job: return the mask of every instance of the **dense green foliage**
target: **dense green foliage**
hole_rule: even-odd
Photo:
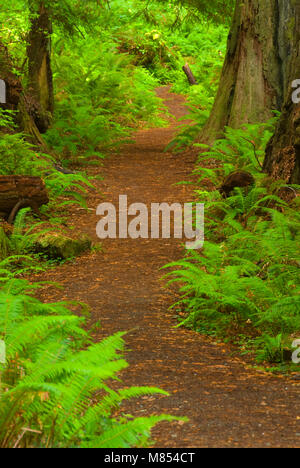
[[[0,149],[0,174],[14,174],[43,175],[52,200],[65,194],[72,198],[72,203],[79,203],[84,206],[84,190],[90,183],[83,172],[65,175],[54,169],[52,164],[57,160],[66,167],[98,164],[108,150],[116,149],[119,144],[129,139],[133,129],[140,125],[163,125],[161,114],[162,105],[153,90],[161,84],[173,84],[174,91],[187,94],[190,101],[192,115],[205,122],[212,104],[225,51],[227,27],[204,22],[199,24],[185,20],[188,10],[154,2],[151,6],[151,18],[146,14],[144,1],[122,2],[115,0],[108,6],[97,6],[91,0],[82,11],[82,19],[79,23],[79,31],[73,28],[66,33],[65,25],[71,25],[75,14],[70,1],[60,4],[52,1],[50,11],[54,21],[52,65],[54,77],[55,97],[55,109],[53,125],[44,136],[49,148],[47,154],[31,146],[20,133],[2,134]],[[26,74],[24,70],[24,56],[26,52],[26,39],[30,25],[31,12],[26,1],[19,0],[16,4],[0,11],[0,18],[7,18],[2,27],[2,37],[14,59],[16,71],[26,87]],[[187,60],[192,67],[199,85],[191,88],[181,68]],[[11,127],[12,123],[5,120],[11,115],[0,113],[0,127]],[[98,21],[91,21],[93,9],[96,16]],[[187,132],[195,134],[198,130],[197,126]],[[64,21],[59,20],[64,11],[66,16]],[[177,30],[172,26],[177,18]],[[83,12],[87,15],[85,22]]]
[[[206,41],[205,36],[208,26],[203,24],[196,34],[186,22],[180,35],[169,29],[178,15],[177,8],[170,12],[169,7],[155,3],[152,9],[153,21],[149,21],[143,11],[143,2],[111,2],[109,9],[106,4],[92,1],[76,4],[71,0],[60,2],[44,1],[53,23],[52,48],[52,66],[54,81],[55,107],[53,124],[44,137],[48,150],[33,146],[13,125],[14,114],[1,111],[0,174],[5,175],[18,174],[43,176],[52,202],[42,210],[54,220],[58,209],[66,204],[75,203],[85,206],[84,191],[91,186],[91,181],[82,170],[82,166],[97,164],[107,151],[116,150],[119,144],[129,139],[133,130],[141,125],[164,125],[161,102],[153,91],[160,84],[175,83],[177,91],[189,92],[189,87],[181,68],[187,58],[195,64],[199,45],[208,51],[194,71],[199,74],[204,65],[210,70],[208,74],[201,72],[203,80],[213,80],[217,75],[223,56],[215,50],[218,64],[208,58],[217,45],[225,38],[226,29],[220,26],[213,30],[212,40]],[[36,238],[44,232],[43,223],[33,223],[26,209],[19,213],[12,231],[8,236],[1,227],[0,238],[1,259],[0,338],[6,344],[6,363],[1,365],[0,410],[0,446],[5,447],[119,447],[144,446],[148,444],[152,427],[160,421],[175,419],[166,415],[138,418],[123,415],[120,406],[123,400],[154,393],[167,394],[161,390],[150,388],[128,388],[113,391],[108,382],[128,365],[121,355],[125,344],[120,333],[99,343],[93,343],[88,332],[84,331],[82,313],[75,316],[71,311],[74,305],[65,303],[43,304],[32,296],[39,285],[30,285],[23,277],[30,272],[46,268],[32,252]],[[27,85],[26,62],[26,50],[31,21],[38,13],[41,2],[19,0],[0,9],[2,42],[7,46],[14,63],[13,72],[19,76],[25,89]],[[76,167],[76,173],[64,174],[55,169],[57,161],[65,167]]]
[[[172,421],[177,418],[166,415],[138,418],[122,414],[121,405],[124,400],[155,393],[168,394],[156,388],[144,387],[125,388],[117,391],[110,388],[109,381],[116,379],[119,372],[128,366],[122,355],[124,348],[123,332],[94,344],[89,333],[83,328],[88,314],[87,308],[82,304],[64,302],[52,304],[40,302],[32,295],[45,284],[31,284],[22,277],[32,271],[36,273],[44,267],[30,254],[34,241],[44,231],[35,232],[36,223],[24,233],[26,210],[22,210],[18,215],[11,235],[7,237],[1,227],[0,234],[0,248],[2,259],[0,263],[0,341],[5,343],[6,353],[5,362],[0,362],[0,444],[1,448],[26,447],[121,447],[144,446],[149,443],[152,427],[162,420]],[[77,316],[72,311],[76,305]]]
[[[43,177],[52,202],[61,196],[68,197],[68,200],[61,201],[60,204],[55,203],[56,208],[66,204],[78,204],[84,207],[86,205],[84,197],[87,187],[92,187],[90,180],[83,172],[70,174],[64,174],[58,171],[55,167],[55,158],[49,154],[42,153],[39,148],[33,147],[31,143],[27,142],[25,136],[21,133],[15,133],[11,113],[5,112],[0,109],[0,127],[5,128],[10,132],[1,134],[0,145],[0,175],[9,175],[13,174],[24,175],[39,176]],[[50,204],[50,210],[52,205]]]

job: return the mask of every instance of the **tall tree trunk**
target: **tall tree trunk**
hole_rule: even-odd
[[[272,114],[272,110],[281,108],[283,101],[283,84],[286,78],[283,72],[284,63],[287,59],[288,53],[286,45],[281,41],[280,22],[289,17],[292,12],[283,10],[283,5],[290,2],[286,0],[237,0],[232,25],[228,39],[227,52],[221,76],[219,88],[211,114],[203,130],[201,137],[202,141],[211,141],[222,134],[225,126],[238,127],[247,122],[255,122],[266,121]]]
[[[292,86],[293,80],[300,80],[300,2],[291,0],[279,0],[282,6],[285,7],[285,17],[288,12],[292,20],[288,21],[282,21],[280,36],[282,45],[288,51],[289,55],[284,68],[284,83],[285,99],[281,117],[274,135],[268,145],[264,164],[264,168],[274,179],[283,179],[288,182],[300,184],[300,104],[299,100],[300,92],[293,93],[296,91]],[[297,87],[300,88],[300,83]]]
[[[27,53],[28,61],[28,69],[29,83],[28,90],[30,95],[32,95],[37,106],[35,120],[37,126],[41,133],[46,131],[51,123],[54,105],[53,88],[53,81],[51,65],[51,44],[52,24],[47,10],[43,2],[41,2],[38,11],[35,15],[33,9],[31,9],[32,13],[31,26],[28,41]]]
[[[0,78],[5,82],[6,94],[6,102],[1,105],[1,108],[9,110],[16,110],[18,106],[20,100],[20,96],[22,91],[22,86],[20,80],[12,71],[13,67],[7,48],[0,42]]]

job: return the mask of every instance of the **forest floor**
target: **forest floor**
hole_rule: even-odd
[[[87,303],[92,311],[92,322],[100,320],[102,326],[96,340],[122,330],[131,330],[126,337],[128,348],[126,356],[130,366],[122,375],[123,386],[150,385],[165,389],[170,393],[169,397],[154,395],[124,404],[124,410],[137,416],[166,413],[190,417],[188,423],[162,423],[152,432],[157,447],[165,448],[236,447],[300,447],[300,411],[299,382],[287,377],[270,375],[254,369],[240,357],[236,355],[231,347],[183,328],[174,328],[177,322],[173,312],[167,309],[174,302],[176,291],[165,289],[160,268],[165,264],[183,257],[182,242],[177,240],[156,240],[108,239],[103,242],[103,251],[89,253],[39,276],[38,280],[49,280],[61,283],[64,288],[63,293],[50,285],[42,294],[44,300],[79,300]],[[158,95],[163,98],[172,116],[169,127],[141,130],[135,136],[135,142],[124,146],[119,153],[108,157],[101,168],[93,169],[92,173],[100,172],[104,177],[104,181],[97,181],[97,190],[89,193],[88,205],[93,211],[86,212],[75,208],[71,212],[71,222],[77,231],[87,233],[97,244],[96,225],[99,220],[95,213],[96,206],[106,200],[118,206],[118,195],[128,195],[128,203],[143,202],[149,207],[152,202],[183,203],[192,200],[192,188],[188,185],[173,185],[188,178],[194,167],[195,155],[190,152],[175,154],[163,151],[180,124],[177,119],[187,114],[183,97],[173,94],[165,87],[157,90]]]

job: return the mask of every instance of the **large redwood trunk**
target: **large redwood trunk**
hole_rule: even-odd
[[[295,90],[292,87],[293,80],[300,80],[300,1],[286,0],[287,1],[280,0],[286,5],[286,10],[291,14],[292,20],[283,23],[281,32],[282,44],[289,48],[289,57],[285,64],[284,73],[285,82],[284,83],[285,99],[281,117],[275,133],[267,148],[264,165],[264,169],[275,179],[283,179],[288,182],[300,184],[300,103],[293,102],[293,94]],[[297,92],[295,97],[300,96]]]
[[[45,151],[46,146],[35,123],[31,110],[34,106],[32,104],[35,100],[30,96],[24,94],[21,82],[18,76],[14,73],[12,71],[14,67],[6,47],[0,42],[0,79],[4,80],[6,87],[6,103],[0,105],[0,107],[4,109],[17,111],[16,116],[16,122],[21,130],[25,133],[30,141],[34,144],[41,145]]]
[[[13,66],[11,61],[6,47],[0,42],[0,79],[4,80],[6,87],[6,103],[1,105],[2,108],[10,110],[17,110],[19,104],[20,98],[22,91],[22,86],[19,78],[12,72]]]
[[[201,136],[202,141],[211,141],[222,134],[225,126],[238,127],[247,122],[255,122],[266,121],[272,114],[272,110],[278,110],[282,107],[285,76],[283,71],[288,54],[287,45],[281,41],[280,22],[289,18],[291,12],[285,9],[285,4],[290,2],[286,0],[246,0],[242,2],[237,0],[232,25],[228,39],[227,52],[223,68],[218,91],[211,114]]]
[[[51,123],[54,105],[53,88],[53,81],[51,65],[51,44],[52,24],[47,10],[42,0],[37,13],[32,9],[31,27],[28,39],[27,55],[28,59],[28,72],[29,84],[28,88],[29,94],[34,97],[34,103],[37,107],[35,121],[38,128],[42,133],[46,131]]]

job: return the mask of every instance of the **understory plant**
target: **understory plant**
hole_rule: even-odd
[[[128,141],[133,128],[138,126],[140,121],[154,125],[163,122],[159,117],[161,101],[152,91],[159,83],[143,68],[135,68],[127,55],[118,53],[117,44],[105,37],[105,41],[100,40],[104,33],[99,31],[95,37],[91,37],[87,40],[77,39],[74,49],[74,40],[70,43],[57,39],[55,46],[58,53],[55,61],[56,95],[55,117],[53,126],[48,131],[45,136],[46,141],[60,156],[65,165],[70,161],[80,164],[99,164],[99,158],[102,159],[107,151],[112,149],[116,150],[120,144]]]

